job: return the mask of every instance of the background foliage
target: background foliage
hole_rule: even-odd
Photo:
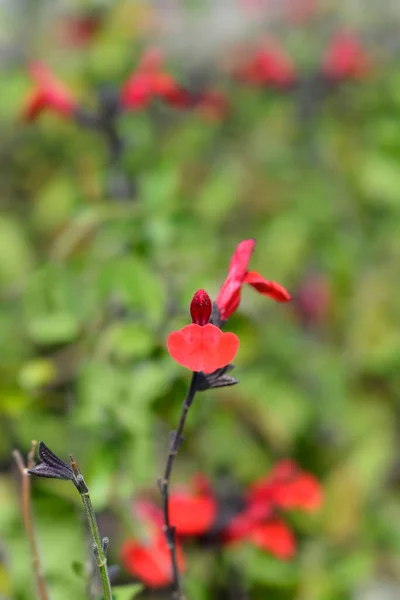
[[[236,362],[237,387],[200,396],[193,407],[174,481],[185,481],[193,471],[204,471],[214,478],[221,469],[229,469],[243,485],[264,474],[278,457],[292,457],[322,480],[327,495],[320,515],[295,519],[300,545],[296,559],[286,564],[245,546],[226,551],[223,560],[241,567],[252,598],[342,600],[398,596],[400,573],[399,440],[400,294],[398,282],[400,218],[400,74],[393,54],[382,55],[372,41],[369,47],[377,65],[367,81],[347,85],[318,105],[311,83],[305,97],[250,89],[220,77],[232,105],[230,116],[222,121],[208,121],[195,111],[180,112],[161,107],[123,116],[118,124],[126,144],[123,167],[137,188],[134,199],[119,200],[106,195],[107,154],[100,138],[50,114],[29,127],[19,121],[21,103],[30,86],[25,62],[33,56],[45,59],[88,105],[93,101],[99,84],[119,85],[134,67],[146,41],[143,32],[153,12],[149,4],[121,2],[102,6],[100,28],[91,42],[82,46],[61,43],[59,26],[64,16],[20,5],[21,13],[3,6],[10,54],[2,69],[0,107],[2,139],[1,155],[0,280],[0,372],[0,598],[26,600],[33,598],[31,567],[19,509],[18,479],[9,454],[14,446],[27,451],[32,439],[42,439],[61,457],[74,452],[88,481],[103,532],[111,534],[110,561],[118,564],[118,547],[128,532],[139,532],[129,506],[134,493],[154,486],[164,461],[169,429],[175,425],[190,374],[172,362],[165,349],[166,333],[188,322],[187,307],[194,290],[202,286],[215,298],[236,243],[249,236],[258,239],[251,267],[286,286],[294,294],[293,304],[280,306],[246,290],[239,313],[233,317],[229,327],[239,335],[242,344]],[[52,600],[84,597],[86,584],[72,564],[83,562],[88,553],[78,496],[66,482],[34,482],[34,513]],[[324,37],[314,23],[282,27],[282,39],[304,73],[317,67]],[[214,558],[196,550],[189,554],[188,593],[192,600],[213,598],[209,583]],[[171,68],[182,78],[200,67],[171,44]],[[228,46],[203,59],[202,68],[215,73]],[[330,28],[341,19],[327,10],[324,17]],[[375,31],[361,22],[361,33],[371,37]]]

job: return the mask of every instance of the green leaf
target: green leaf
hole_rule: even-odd
[[[71,566],[73,571],[78,577],[82,578],[86,577],[86,572],[85,567],[83,563],[79,561],[74,561]]]
[[[76,339],[79,333],[79,322],[73,314],[64,312],[57,313],[39,316],[31,320],[28,324],[28,334],[33,342],[42,345],[64,344],[72,341]]]
[[[131,585],[118,586],[113,588],[113,595],[116,600],[131,600],[137,596],[143,589],[143,584],[129,584]]]

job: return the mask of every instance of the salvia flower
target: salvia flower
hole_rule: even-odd
[[[189,101],[187,92],[182,87],[165,69],[163,65],[164,57],[162,53],[156,49],[149,49],[143,56],[136,69],[121,88],[120,97],[120,102],[123,108],[127,110],[138,110],[147,107],[154,99],[159,98],[163,100],[167,103],[178,108],[187,106]]]
[[[270,297],[279,302],[286,302],[290,301],[291,297],[285,288],[276,282],[267,280],[258,273],[254,271],[248,271],[248,266],[250,258],[256,244],[255,239],[248,239],[239,243],[232,257],[229,267],[228,276],[221,288],[216,301],[221,321],[226,321],[238,308],[240,301],[242,284],[246,283],[250,285],[260,293]]]
[[[323,498],[321,486],[317,479],[311,474],[303,471],[293,462],[289,460],[285,460],[278,463],[267,476],[262,478],[256,482],[250,487],[248,495],[248,501],[251,506],[269,504],[282,509],[295,509],[312,512],[321,507]]]
[[[214,489],[206,476],[199,474],[194,476],[189,486],[178,487],[170,493],[170,517],[176,532],[178,547],[182,553],[180,543],[190,539],[195,539],[202,543],[209,543],[226,546],[243,543],[251,544],[281,560],[290,560],[296,554],[296,537],[289,524],[285,522],[284,513],[290,510],[301,510],[307,512],[315,512],[321,507],[323,500],[322,486],[313,474],[304,471],[291,460],[282,460],[270,472],[252,484],[237,497],[239,491],[221,480]],[[164,552],[166,557],[166,547],[158,536],[163,522],[163,514],[161,508],[150,500],[139,503],[141,520],[146,523],[151,522],[153,529],[148,541],[144,544],[130,539],[122,548],[122,561],[128,571],[149,585],[156,586],[156,581],[160,582],[160,587],[171,582],[169,570],[160,575],[159,562],[156,567],[153,561],[154,557],[159,561]],[[183,555],[179,554],[180,567],[184,568]]]
[[[294,65],[291,59],[287,55],[284,50],[279,44],[270,42],[262,48],[257,50],[252,57],[239,67],[236,72],[236,77],[240,80],[246,83],[257,86],[271,87],[282,90],[292,87],[296,81],[297,77]]]
[[[186,326],[180,330],[172,332],[168,337],[167,344],[168,350],[172,358],[181,365],[194,371],[209,374],[229,364],[236,355],[239,345],[239,338],[231,332],[223,332],[217,327],[209,322],[211,314],[211,301],[205,290],[198,290],[194,296],[191,305],[192,324]]]
[[[23,120],[29,122],[34,121],[45,109],[66,118],[70,118],[79,106],[73,95],[65,85],[54,76],[47,66],[39,62],[34,62],[29,67],[29,74],[35,83],[35,87],[27,99],[23,111]]]
[[[137,504],[137,513],[146,529],[146,539],[128,539],[121,545],[120,554],[122,565],[127,572],[150,588],[164,588],[173,583],[170,553],[162,528],[162,512],[158,507],[148,502],[143,502]],[[181,545],[177,541],[177,557],[179,570],[183,571],[185,567],[185,561]]]
[[[322,62],[322,72],[330,79],[337,81],[350,80],[363,78],[369,73],[371,66],[369,57],[366,51],[357,38],[349,33],[340,32],[332,40],[327,50]]]

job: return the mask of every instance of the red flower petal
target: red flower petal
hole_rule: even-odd
[[[152,99],[153,91],[151,77],[146,73],[134,73],[121,88],[120,95],[120,102],[125,109],[132,109],[137,110],[146,107]]]
[[[229,267],[228,276],[221,288],[216,301],[220,314],[222,320],[227,320],[236,310],[240,302],[240,291],[247,269],[250,258],[256,243],[254,239],[248,239],[239,243],[231,259]]]
[[[242,282],[247,270],[251,255],[255,247],[256,243],[256,239],[246,239],[239,243],[230,261],[228,274],[229,278],[235,279]]]
[[[301,509],[307,511],[315,511],[322,505],[323,499],[323,493],[322,486],[314,476],[301,470],[292,461],[286,460],[277,464],[269,475],[260,479],[250,487],[248,495],[248,501],[250,505],[256,505],[267,502],[284,509]]]
[[[199,535],[203,534],[209,530],[215,519],[217,511],[216,501],[210,496],[198,496],[187,493],[175,493],[170,496],[170,502],[169,506],[171,522],[176,529],[177,534],[182,536]]]
[[[122,546],[120,551],[121,561],[126,571],[143,582],[149,587],[154,588],[161,588],[170,584],[173,580],[172,573],[170,552],[163,534],[158,534],[151,543],[147,545],[133,540],[126,541]],[[177,552],[178,566],[180,571],[184,571],[185,565],[184,556],[181,547],[177,543]]]
[[[323,500],[323,492],[320,484],[313,475],[306,473],[301,473],[296,479],[278,487],[275,500],[276,504],[282,508],[291,509],[300,509],[311,512],[317,510],[321,507]]]
[[[178,331],[175,331],[170,334],[167,341],[168,350],[173,359],[181,365],[194,371],[202,371],[207,374],[212,372],[228,364],[232,361],[236,354],[239,346],[239,338],[234,334],[229,332],[224,333],[218,328],[212,324],[208,324],[203,327],[195,324],[191,324]]]
[[[283,522],[279,520],[275,520],[267,523],[261,524],[254,527],[249,535],[249,539],[258,547],[272,553],[277,557],[283,560],[291,559],[294,555],[296,550],[296,542],[293,534],[287,525]]]
[[[224,529],[222,533],[222,536],[225,542],[237,541],[248,537],[251,532],[255,527],[271,517],[272,513],[272,506],[264,500],[256,503],[249,503],[245,509],[230,520],[228,524]]]
[[[247,283],[256,289],[260,293],[267,296],[271,297],[275,300],[279,302],[287,302],[291,300],[291,296],[284,287],[277,283],[273,281],[268,281],[255,271],[248,271],[245,276],[244,283]]]

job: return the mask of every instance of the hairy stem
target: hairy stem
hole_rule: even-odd
[[[164,531],[168,547],[170,552],[173,577],[173,597],[177,600],[185,600],[183,592],[178,566],[176,543],[175,527],[170,523],[169,500],[169,490],[171,475],[174,463],[179,447],[183,440],[182,436],[188,412],[197,391],[197,373],[194,371],[186,399],[183,401],[181,414],[177,429],[171,435],[168,455],[165,469],[163,477],[158,480],[162,498],[162,504],[164,523]]]
[[[104,595],[104,600],[112,600],[112,594],[111,585],[108,572],[106,554],[109,542],[108,538],[101,539],[93,506],[90,497],[88,488],[77,464],[74,458],[70,455],[71,466],[74,472],[76,478],[78,490],[81,496],[85,510],[93,542],[92,546],[101,578]]]
[[[19,470],[21,477],[21,499],[23,520],[25,529],[29,544],[32,561],[33,570],[35,577],[39,600],[49,600],[46,584],[43,574],[41,564],[36,537],[33,524],[31,505],[31,498],[30,477],[26,470],[33,468],[34,464],[34,456],[37,442],[32,440],[31,448],[28,455],[26,466],[23,459],[18,449],[13,451],[13,455]]]

